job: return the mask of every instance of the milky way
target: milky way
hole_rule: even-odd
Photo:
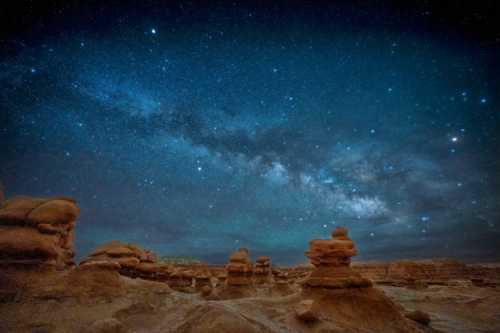
[[[162,6],[152,3],[138,8],[91,5],[81,8],[59,6],[31,24],[29,32],[13,32],[3,39],[0,66],[0,178],[8,195],[67,196],[76,198],[81,208],[76,241],[78,256],[84,255],[100,243],[114,239],[137,243],[162,255],[189,255],[214,263],[225,262],[231,250],[247,246],[253,255],[270,254],[276,263],[301,263],[309,239],[328,236],[334,226],[347,225],[360,250],[360,259],[448,257],[489,260],[500,257],[499,68],[499,38],[492,41],[434,25],[432,8],[414,7],[405,15],[387,6],[376,8],[279,6],[266,8],[232,4],[201,8],[193,4]]]

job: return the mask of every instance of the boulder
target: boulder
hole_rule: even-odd
[[[302,321],[309,322],[316,321],[319,319],[316,312],[314,310],[314,300],[303,300],[296,305],[294,309],[295,310],[295,314],[298,319]]]
[[[431,320],[430,316],[426,313],[422,311],[418,310],[415,310],[406,314],[406,317],[416,322],[425,326],[427,326],[429,325]]]

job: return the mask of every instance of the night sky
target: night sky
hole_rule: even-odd
[[[500,20],[500,6],[493,1],[438,1],[374,2],[358,1],[305,4],[297,2],[219,2],[209,6],[194,2],[173,3],[102,1],[15,1],[16,7],[2,7],[0,48],[0,175],[7,197],[18,195],[48,196],[65,195],[77,198],[81,210],[75,244],[80,258],[100,243],[115,239],[136,243],[159,254],[192,256],[213,263],[224,263],[232,250],[248,246],[252,255],[270,255],[275,263],[292,264],[304,262],[309,239],[327,237],[336,226],[347,226],[363,260],[385,260],[401,258],[455,257],[471,261],[500,259],[500,33],[494,24]]]

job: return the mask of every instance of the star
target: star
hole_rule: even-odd
[[[484,97],[483,96],[480,100],[481,105],[482,104],[485,104],[487,101],[488,100]]]
[[[151,29],[151,34],[155,35],[157,32],[158,31],[154,28]]]

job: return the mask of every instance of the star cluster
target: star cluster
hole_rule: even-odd
[[[99,243],[114,239],[137,243],[160,254],[190,255],[215,263],[225,262],[230,251],[245,245],[255,255],[266,254],[282,265],[301,262],[309,239],[327,236],[336,225],[347,225],[358,245],[361,259],[450,256],[468,259],[497,259],[500,236],[499,92],[498,71],[492,65],[500,56],[498,39],[491,42],[449,30],[431,29],[432,9],[415,6],[407,15],[385,7],[359,11],[349,6],[309,8],[256,7],[234,4],[205,8],[180,3],[168,8],[156,4],[146,8],[78,8],[79,15],[64,7],[47,14],[48,21],[33,21],[40,33],[12,34],[4,40],[0,64],[0,176],[9,196],[20,194],[45,196],[68,195],[77,198],[82,212],[77,229],[77,251],[81,257]]]

